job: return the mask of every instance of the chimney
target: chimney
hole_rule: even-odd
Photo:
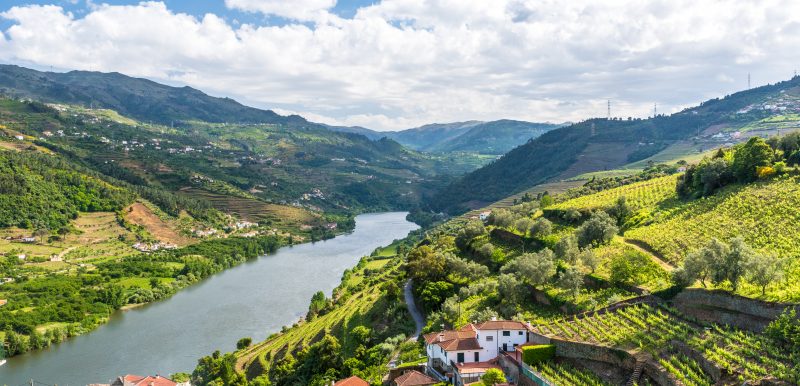
[[[497,321],[497,317],[494,317],[494,315],[491,319],[491,321]]]

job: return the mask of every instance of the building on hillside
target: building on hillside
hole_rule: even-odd
[[[424,336],[429,367],[445,375],[454,384],[458,379],[469,378],[464,374],[459,374],[460,368],[470,374],[485,373],[486,366],[504,352],[512,352],[529,341],[531,328],[528,323],[506,320],[493,320],[476,324],[469,324],[458,330],[427,334]],[[468,364],[481,364],[476,367],[466,366]],[[484,372],[480,373],[476,368],[483,368]]]
[[[484,211],[479,214],[479,218],[481,221],[485,221],[488,219],[492,212],[490,211]]]
[[[189,382],[178,383],[164,377],[158,375],[154,376],[142,376],[129,374],[127,375],[117,377],[109,386],[190,386]]]
[[[368,382],[356,376],[351,376],[351,377],[335,382],[331,382],[331,386],[371,386]]]
[[[0,299],[0,306],[5,306],[3,305],[7,304],[8,301],[5,299]]]
[[[435,385],[438,381],[418,371],[414,370],[409,370],[393,380],[391,383],[392,386],[428,386]]]

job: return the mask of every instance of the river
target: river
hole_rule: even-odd
[[[216,350],[224,352],[235,350],[235,342],[242,337],[252,337],[255,343],[305,315],[311,296],[317,291],[323,290],[328,296],[339,283],[344,270],[355,265],[361,257],[406,235],[418,226],[405,220],[406,212],[357,215],[355,231],[324,241],[281,248],[275,254],[263,256],[217,274],[193,286],[184,289],[168,299],[130,310],[114,314],[108,323],[85,335],[73,338],[47,349],[10,358],[0,369],[0,385],[16,386],[34,380],[43,384],[66,386],[81,386],[91,383],[109,383],[116,376],[127,374],[150,375],[193,371],[199,358]]]

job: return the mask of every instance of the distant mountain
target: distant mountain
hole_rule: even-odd
[[[752,135],[768,135],[800,129],[800,76],[788,81],[761,87],[706,101],[700,105],[671,115],[645,119],[593,119],[552,130],[527,143],[512,150],[496,161],[468,174],[441,191],[433,201],[433,209],[457,213],[487,204],[546,181],[568,178],[587,172],[612,169],[652,156],[673,145],[702,147],[706,150],[732,144]]]
[[[172,87],[144,79],[131,77],[118,73],[107,73],[80,71],[71,71],[66,73],[42,72],[13,65],[0,65],[0,93],[16,98],[28,98],[45,102],[73,104],[114,110],[123,115],[147,122],[148,121],[165,124],[194,120],[217,123],[224,122],[247,123],[268,123],[297,126],[313,125],[298,115],[282,116],[270,110],[263,110],[242,105],[233,99],[213,97],[191,87]]]
[[[545,123],[537,123],[504,119],[486,122],[472,121],[443,124],[431,124],[402,131],[385,133],[391,138],[415,150],[431,152],[454,152],[458,151],[500,155],[559,126],[555,124]]]

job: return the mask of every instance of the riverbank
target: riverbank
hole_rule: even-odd
[[[5,369],[0,369],[0,380],[19,379],[20,383],[33,376],[37,378],[47,374],[54,375],[48,383],[76,385],[104,381],[122,373],[155,373],[168,374],[180,371],[192,371],[198,358],[214,350],[231,351],[239,338],[246,336],[261,340],[304,315],[311,295],[318,290],[329,291],[339,283],[340,275],[357,262],[359,257],[368,254],[379,245],[385,245],[417,228],[414,224],[405,221],[403,213],[358,215],[355,232],[324,241],[283,247],[274,254],[248,260],[242,264],[209,277],[174,294],[171,298],[114,314],[107,324],[101,326],[93,332],[46,349],[11,358]],[[183,257],[192,258],[197,251],[185,251]]]

